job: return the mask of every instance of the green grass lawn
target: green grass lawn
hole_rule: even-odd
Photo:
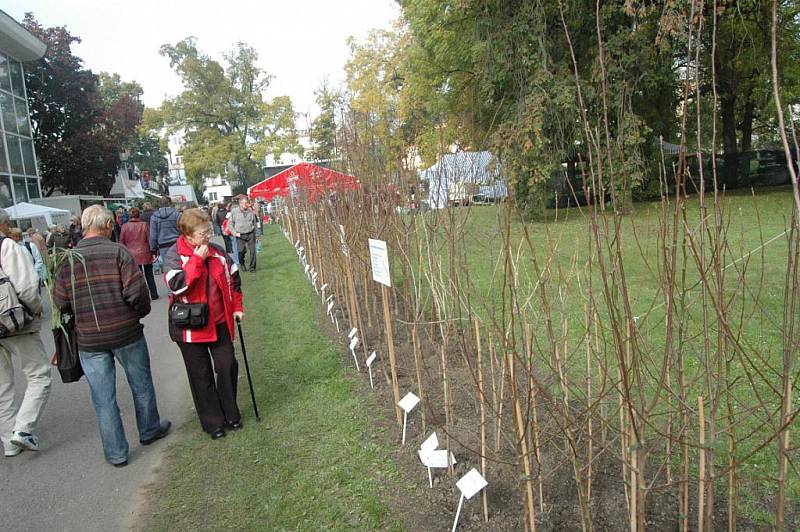
[[[320,303],[299,267],[292,247],[274,226],[267,229],[257,275],[243,273],[246,313],[244,328],[262,421],[255,421],[238,344],[240,371],[239,402],[246,428],[215,442],[201,431],[198,420],[191,420],[182,430],[184,437],[167,451],[163,475],[149,496],[146,528],[159,530],[232,529],[269,530],[350,530],[399,529],[382,499],[397,474],[384,451],[369,435],[374,431],[364,401],[351,381],[346,378],[341,361],[342,349],[334,346],[317,325],[321,315]]]

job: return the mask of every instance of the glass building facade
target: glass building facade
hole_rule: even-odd
[[[0,207],[5,208],[17,203],[41,197],[41,191],[37,168],[34,144],[25,87],[23,64],[0,50],[0,131],[2,138],[0,145],[0,195]]]

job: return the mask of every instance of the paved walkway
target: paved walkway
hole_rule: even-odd
[[[129,529],[129,519],[139,501],[137,490],[149,481],[173,435],[148,447],[143,447],[138,443],[132,399],[122,369],[117,367],[118,398],[130,446],[129,467],[116,469],[105,462],[86,380],[82,378],[78,383],[63,384],[54,369],[52,391],[38,430],[42,449],[39,453],[25,452],[13,458],[0,458],[0,528],[5,531],[112,531]],[[173,429],[194,417],[188,385],[180,353],[169,337],[166,328],[166,314],[168,302],[163,281],[158,278],[160,299],[153,302],[153,311],[144,321],[160,414],[173,422]],[[48,351],[52,353],[52,336],[47,330],[41,334]],[[19,373],[17,382],[25,382]]]

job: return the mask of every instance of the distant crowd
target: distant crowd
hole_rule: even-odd
[[[240,271],[255,271],[263,220],[262,208],[244,196],[235,204],[225,203],[209,208],[176,209],[169,198],[164,198],[156,211],[146,202],[141,209],[119,207],[114,213],[99,205],[89,206],[80,216],[72,216],[69,227],[53,226],[43,235],[30,228],[25,236],[11,224],[8,214],[0,208],[0,437],[6,458],[41,448],[35,430],[50,393],[51,362],[39,334],[42,318],[41,284],[48,278],[57,325],[53,335],[64,333],[75,342],[81,371],[88,381],[105,458],[117,468],[128,464],[128,446],[116,398],[115,363],[122,365],[133,396],[140,443],[146,446],[169,434],[171,423],[159,415],[150,369],[149,352],[141,320],[151,311],[151,301],[159,298],[154,269],[161,269],[169,293],[168,332],[183,356],[194,403],[202,427],[214,440],[225,436],[225,431],[243,428],[236,400],[238,369],[233,347],[234,323],[244,318]],[[14,407],[14,364],[18,365],[28,383],[19,407]],[[3,290],[9,290],[18,306],[4,306]],[[46,260],[61,249],[71,260]],[[223,236],[224,247],[209,243],[214,234]],[[56,342],[57,354],[70,349]],[[48,264],[56,270],[48,274]]]

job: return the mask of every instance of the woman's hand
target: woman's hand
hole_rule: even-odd
[[[234,320],[237,321],[242,321],[244,314],[244,313],[239,311],[235,311],[233,314]]]
[[[207,245],[197,245],[194,250],[194,254],[200,257],[204,260],[208,257],[209,250]]]

